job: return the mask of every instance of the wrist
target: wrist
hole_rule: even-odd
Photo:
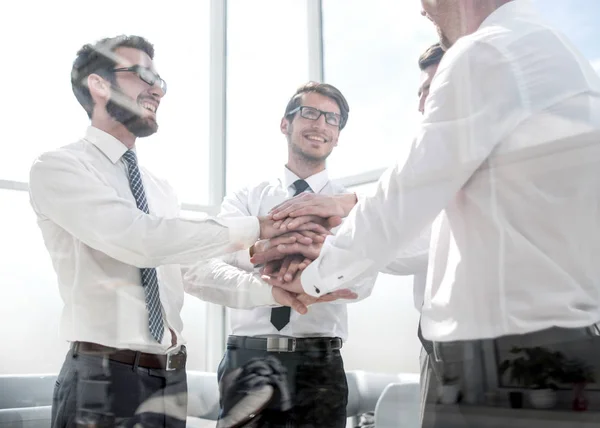
[[[342,210],[344,214],[343,216],[346,217],[354,207],[357,203],[358,199],[356,193],[350,193],[348,194],[340,195],[339,200]]]

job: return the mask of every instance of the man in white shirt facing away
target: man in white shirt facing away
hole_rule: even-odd
[[[291,312],[289,307],[256,307],[248,289],[249,284],[261,282],[259,267],[252,263],[249,251],[242,251],[224,257],[198,264],[188,274],[188,287],[193,287],[192,293],[205,300],[237,308],[230,311],[231,329],[226,352],[217,372],[220,381],[229,373],[257,357],[265,358],[270,355],[277,357],[286,369],[292,400],[292,409],[286,412],[279,411],[275,404],[261,415],[261,421],[270,427],[283,426],[346,427],[347,384],[340,350],[348,334],[346,299],[312,305],[306,315]],[[237,218],[241,216],[266,216],[273,207],[302,192],[334,196],[350,206],[355,203],[355,195],[330,180],[325,161],[338,143],[339,136],[347,121],[349,109],[346,99],[338,89],[328,84],[309,82],[298,89],[288,102],[280,127],[288,142],[288,160],[279,177],[237,191],[225,197],[219,218]],[[291,255],[287,258],[278,260],[275,274],[283,281],[291,280],[296,272],[305,266],[305,256]],[[377,274],[367,274],[355,283],[353,290],[359,300],[370,295]],[[253,256],[276,250],[278,243],[288,237],[284,235],[268,242],[262,241],[255,244],[252,249]],[[303,232],[314,241],[306,243],[299,233],[296,242],[308,251],[317,251],[325,238],[309,232]]]
[[[291,291],[303,290],[314,296],[351,284],[357,276],[384,266],[425,227],[432,223],[432,238],[421,324],[424,337],[435,342],[436,363],[457,363],[457,374],[467,402],[481,402],[485,393],[496,393],[496,384],[506,385],[508,374],[494,381],[497,366],[480,367],[482,340],[507,336],[521,347],[544,347],[565,353],[567,358],[599,355],[599,339],[590,337],[600,317],[600,245],[600,179],[600,79],[587,59],[563,36],[540,17],[530,2],[525,0],[423,0],[423,14],[435,23],[446,52],[434,77],[424,111],[424,119],[405,165],[396,165],[385,172],[373,197],[360,200],[333,238],[326,239],[319,257],[293,281],[282,286]],[[426,411],[425,425],[482,426],[494,418],[494,414],[464,413],[435,405]],[[446,342],[463,343],[466,352],[446,353]],[[569,422],[573,428],[584,424],[583,419]],[[565,382],[557,371],[553,383]],[[536,381],[529,388],[539,387],[544,382]],[[533,419],[530,426],[543,422]],[[472,369],[479,375],[466,374]]]
[[[181,336],[182,324],[180,315],[184,290],[181,264],[191,264],[200,260],[248,248],[260,238],[266,239],[281,234],[268,218],[246,217],[197,220],[180,218],[177,198],[170,185],[138,166],[135,148],[136,138],[152,135],[158,128],[157,111],[168,87],[153,66],[154,48],[147,40],[136,36],[119,36],[86,45],[79,51],[73,65],[71,78],[74,94],[92,121],[83,140],[41,155],[31,168],[30,181],[31,203],[56,272],[64,307],[61,323],[61,337],[72,343],[55,386],[52,410],[52,427],[70,427],[75,425],[114,426],[124,423],[152,426],[185,426],[187,400],[185,339]],[[250,286],[257,299],[294,305],[300,312],[306,309],[299,300],[276,289],[276,298],[265,283]],[[321,224],[309,221],[302,228],[328,233]]]

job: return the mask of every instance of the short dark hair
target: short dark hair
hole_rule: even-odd
[[[433,65],[438,65],[445,53],[444,49],[442,47],[439,42],[429,47],[419,58],[418,62],[420,70],[424,70],[429,67]]]
[[[71,76],[72,89],[75,96],[87,113],[90,119],[92,115],[94,103],[87,85],[87,77],[92,74],[97,74],[114,84],[115,82],[115,76],[110,70],[116,66],[117,62],[113,53],[117,49],[123,47],[128,47],[144,51],[152,60],[154,56],[154,46],[141,36],[131,36],[121,35],[115,37],[105,38],[93,44],[86,44],[78,51],[72,67]]]
[[[339,129],[343,129],[347,123],[349,111],[349,106],[347,101],[343,94],[335,86],[328,84],[311,81],[299,87],[286,106],[284,117],[289,118],[291,110],[292,111],[301,105],[301,99],[303,94],[308,93],[317,93],[332,99],[336,102],[340,110],[341,119]]]

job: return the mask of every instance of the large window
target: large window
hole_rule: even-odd
[[[338,87],[346,96],[350,105],[349,123],[341,135],[336,154],[332,156],[328,166],[333,176],[338,177],[352,175],[389,166],[394,160],[405,157],[420,119],[417,94],[419,78],[418,57],[426,47],[438,40],[431,23],[420,15],[420,1],[375,0],[367,2],[356,0],[341,1],[323,0],[324,80]]]
[[[289,99],[298,87],[308,80],[307,4],[305,0],[228,0],[227,65],[227,191],[231,192],[241,187],[265,179],[271,179],[281,176],[287,157],[287,141],[280,131],[280,122]]]
[[[0,333],[7,345],[0,360],[0,373],[56,373],[63,361],[67,345],[59,340],[58,329],[62,307],[56,277],[28,200],[27,187],[28,173],[33,160],[41,153],[76,141],[84,135],[89,119],[73,95],[70,83],[71,66],[79,47],[102,38],[122,34],[133,34],[146,37],[155,46],[155,65],[170,88],[158,111],[159,133],[138,141],[139,160],[142,164],[171,183],[178,193],[180,201],[189,206],[206,204],[209,200],[209,82],[210,2],[189,0],[170,4],[156,0],[122,2],[110,0],[97,7],[85,2],[15,2],[10,5],[0,30],[0,50],[4,59],[1,73],[3,88],[0,115],[3,119],[3,154],[0,158],[0,209],[2,213],[0,228],[0,311],[2,318]],[[206,370],[207,304],[187,295],[183,314],[190,351],[189,368]],[[63,18],[58,20],[50,18],[58,14]]]
[[[600,46],[597,41],[600,40],[600,29],[598,26],[597,19],[600,14],[600,2],[593,0],[570,0],[566,2],[562,0],[534,0],[535,5],[547,20],[566,34],[569,39],[575,44],[592,63],[597,71],[600,73]]]
[[[168,179],[178,192],[181,200],[190,203],[206,203],[208,199],[208,108],[209,1],[188,1],[169,4],[158,0],[138,1],[125,1],[109,0],[98,7],[76,1],[48,2],[13,2],[7,12],[13,17],[0,27],[0,46],[4,60],[2,69],[3,93],[0,114],[3,119],[3,149],[10,151],[0,158],[0,179],[27,182],[30,164],[41,152],[74,142],[82,136],[89,121],[84,111],[73,96],[70,83],[70,70],[77,51],[82,45],[110,36],[121,34],[134,34],[146,37],[155,47],[155,62],[159,72],[169,84],[169,90],[158,111],[160,131],[152,137],[139,140],[140,161],[157,174]],[[62,16],[60,22],[49,18],[58,13]],[[164,23],[177,23],[166,28]]]

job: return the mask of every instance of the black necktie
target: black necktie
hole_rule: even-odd
[[[286,306],[274,308],[271,311],[270,321],[274,327],[279,331],[280,331],[289,323],[291,311],[291,308]],[[304,180],[300,179],[293,183],[295,190],[294,196],[296,196],[308,189],[309,187],[308,183]]]

